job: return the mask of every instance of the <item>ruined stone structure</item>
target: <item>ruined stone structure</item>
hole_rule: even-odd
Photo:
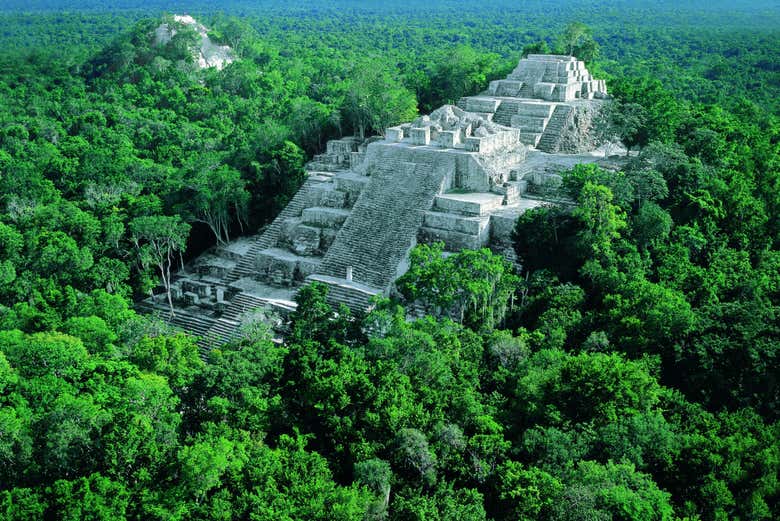
[[[457,106],[447,105],[410,123],[387,129],[384,138],[373,138],[363,142],[352,137],[329,142],[326,151],[308,164],[309,177],[288,205],[260,235],[240,239],[198,258],[174,283],[174,296],[180,308],[171,321],[204,338],[205,345],[229,339],[240,325],[243,313],[259,306],[271,306],[283,312],[294,309],[293,297],[299,287],[316,281],[328,285],[331,303],[344,303],[357,310],[365,310],[373,296],[391,294],[395,279],[406,270],[409,250],[418,242],[443,241],[448,251],[489,246],[512,257],[511,233],[519,213],[558,197],[554,190],[561,182],[557,173],[578,163],[598,161],[599,156],[584,153],[594,148],[586,133],[590,117],[606,95],[604,81],[593,79],[580,61],[568,56],[530,55],[506,79],[493,82],[485,93],[460,100]],[[162,305],[150,300],[144,306],[164,310]]]
[[[583,63],[570,56],[532,55],[520,61],[518,65],[506,79],[491,82],[487,92],[460,100],[459,106],[465,110],[479,114],[496,123],[518,129],[521,133],[522,141],[548,153],[577,153],[586,152],[595,148],[588,131],[599,104],[592,101],[606,98],[605,80],[594,80]]]

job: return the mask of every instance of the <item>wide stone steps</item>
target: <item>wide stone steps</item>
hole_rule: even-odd
[[[196,336],[203,337],[211,327],[215,321],[215,319],[201,315],[190,314],[179,310],[169,321],[171,323]]]
[[[518,97],[523,98],[533,98],[534,96],[533,90],[533,86],[528,84],[524,84],[518,92]]]
[[[213,324],[215,319],[206,315],[191,313],[185,309],[177,308],[174,315],[171,317],[167,302],[150,302],[148,298],[136,304],[136,309],[140,312],[157,317],[181,329],[191,335],[202,338]]]
[[[321,227],[337,228],[341,226],[350,214],[350,211],[342,208],[337,208],[322,206],[310,207],[303,209],[300,220],[304,223]]]
[[[137,304],[136,308],[140,311],[157,317],[193,336],[197,337],[199,351],[199,355],[203,361],[208,361],[208,354],[209,344],[206,340],[209,331],[217,320],[207,316],[189,312],[182,309],[177,309],[175,314],[171,317],[167,305],[153,304],[146,300]]]
[[[313,275],[306,281],[310,283],[315,282],[323,283],[327,285],[329,290],[327,297],[328,303],[335,308],[342,303],[346,305],[354,312],[364,312],[368,310],[371,304],[371,299],[383,292],[381,290],[363,285],[349,282],[345,279],[320,275]]]
[[[204,336],[202,343],[209,349],[220,346],[233,340],[240,325],[239,322],[222,317],[216,321]]]
[[[518,111],[522,101],[508,100],[502,100],[493,117],[493,121],[503,126],[512,127],[512,116],[518,115]]]
[[[393,282],[397,271],[397,266],[414,242],[425,211],[430,208],[447,172],[437,170],[434,165],[421,159],[418,163],[403,161],[388,154],[378,160],[371,174],[369,186],[363,191],[354,206],[351,214],[340,230],[334,243],[326,254],[317,273],[337,278],[344,278],[348,267],[352,267],[354,280],[372,287],[385,289]]]
[[[209,349],[225,344],[237,338],[241,324],[241,319],[243,315],[256,309],[271,306],[283,313],[288,313],[295,310],[295,303],[268,299],[245,293],[238,293],[233,299],[220,318],[214,321],[210,328],[203,335],[202,345]]]
[[[288,204],[257,239],[247,252],[239,261],[236,266],[225,278],[227,285],[241,278],[254,275],[255,269],[255,257],[261,251],[275,246],[278,242],[283,223],[290,217],[299,217],[311,198],[312,186],[322,183],[308,178]]]
[[[536,147],[540,150],[551,153],[557,152],[562,138],[562,131],[572,110],[571,107],[564,105],[557,105],[549,122]]]
[[[268,301],[259,297],[245,293],[238,293],[233,299],[228,307],[223,314],[221,318],[238,321],[242,315],[255,309],[264,307],[268,305]]]
[[[348,203],[347,192],[337,189],[335,183],[330,182],[321,184],[315,188],[316,196],[320,206],[343,209],[346,208]]]

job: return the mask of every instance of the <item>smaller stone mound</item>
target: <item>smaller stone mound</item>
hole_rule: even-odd
[[[200,68],[205,68],[216,67],[219,71],[236,59],[235,54],[229,46],[217,44],[210,39],[208,35],[208,29],[203,25],[198,22],[190,15],[174,15],[172,20],[176,23],[191,27],[200,35],[201,39],[199,46],[193,53],[193,57]],[[163,23],[154,31],[154,45],[159,46],[163,46],[170,42],[177,32],[174,25],[167,23]]]

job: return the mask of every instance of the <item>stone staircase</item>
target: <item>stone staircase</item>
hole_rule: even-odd
[[[512,117],[518,114],[519,108],[523,102],[520,100],[502,100],[493,117],[493,121],[503,126],[512,127]]]
[[[520,130],[522,142],[536,147],[546,128],[554,112],[555,105],[551,103],[535,102],[521,102],[518,107],[517,114],[511,117],[511,126]]]
[[[241,278],[254,275],[255,270],[255,259],[258,253],[277,244],[283,222],[289,218],[299,216],[311,199],[314,185],[315,187],[323,182],[309,178],[301,187],[288,204],[266,228],[262,234],[256,238],[254,243],[238,262],[235,267],[225,278],[225,283],[229,284]]]
[[[407,161],[415,156],[405,155],[400,158],[388,148],[386,154],[375,161],[368,186],[356,201],[351,214],[340,230],[334,243],[325,256],[317,274],[339,279],[344,279],[348,267],[352,267],[355,282],[383,291],[390,287],[396,276],[399,263],[413,245],[425,211],[430,208],[436,195],[440,190],[448,171],[440,165],[434,165],[428,158],[418,157],[414,162]]]
[[[202,348],[202,352],[206,352],[211,349],[219,346],[233,340],[240,325],[240,322],[221,317],[215,321],[209,330],[205,333],[201,342]]]
[[[564,129],[573,110],[569,105],[557,105],[542,135],[538,142],[537,149],[550,153],[555,153],[559,151]]]
[[[534,97],[533,86],[529,84],[525,83],[524,83],[522,87],[518,92],[518,93],[517,97],[522,98],[532,98]]]
[[[270,246],[256,252],[252,268],[254,278],[276,287],[285,286],[299,286],[310,275],[318,271],[323,258],[323,254],[328,251],[336,239],[338,231],[351,214],[350,207],[359,196],[369,180],[365,176],[351,172],[340,172],[328,182],[324,182],[311,188],[303,203],[282,215],[275,236],[270,236],[262,243]]]
[[[512,99],[481,96],[460,98],[457,105],[464,110],[489,117],[491,121],[507,127],[520,129],[520,137],[522,142],[536,147],[544,135],[548,125],[552,121],[556,107],[556,103],[531,100],[533,93],[530,85],[523,85],[518,92],[517,98]],[[499,87],[497,92],[501,92]]]

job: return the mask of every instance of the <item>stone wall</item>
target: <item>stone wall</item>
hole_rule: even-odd
[[[555,114],[539,143],[539,149],[549,153],[579,154],[592,150],[600,144],[596,142],[593,126],[600,110],[604,102],[599,100],[576,103],[571,104],[569,111],[559,125],[555,121]]]

